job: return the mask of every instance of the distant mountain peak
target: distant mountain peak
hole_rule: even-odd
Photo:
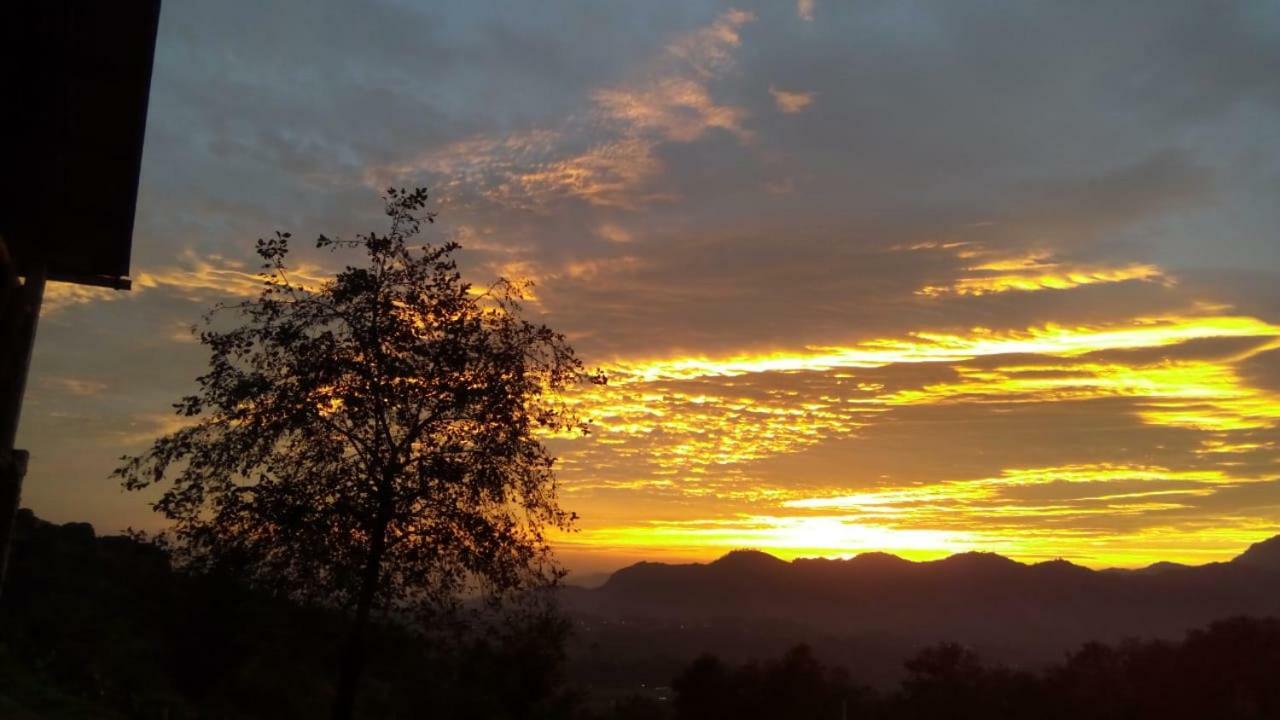
[[[765,552],[754,549],[736,549],[729,552],[712,562],[711,566],[728,567],[774,567],[788,565],[785,561]]]
[[[860,553],[849,560],[851,562],[866,566],[888,566],[907,565],[912,564],[910,561],[890,553],[878,551]]]
[[[1057,558],[1036,563],[1032,567],[1044,570],[1072,572],[1092,572],[1090,569],[1072,562],[1063,558]]]
[[[1185,564],[1169,561],[1157,561],[1141,569],[1140,572],[1144,572],[1150,574],[1156,574],[1187,569],[1189,566]]]
[[[1280,570],[1280,534],[1268,539],[1253,544],[1240,555],[1231,562],[1245,565]]]
[[[971,551],[952,555],[936,562],[947,566],[968,567],[1010,567],[1023,565],[1016,561],[993,552]]]

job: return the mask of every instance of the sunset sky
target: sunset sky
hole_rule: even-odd
[[[1280,530],[1280,5],[1265,3],[801,0],[797,2],[378,2],[164,2],[135,231],[132,293],[54,284],[47,295],[18,445],[33,452],[24,503],[52,521],[90,520],[102,531],[161,527],[145,495],[124,493],[108,476],[118,457],[177,425],[170,407],[206,364],[188,329],[214,301],[255,293],[253,240],[280,228],[301,239],[381,228],[379,188],[428,185],[441,216],[427,239],[460,241],[464,271],[481,283],[500,275],[535,282],[527,311],[568,335],[587,364],[608,371],[610,384],[570,398],[594,427],[588,438],[550,440],[561,459],[562,501],[581,516],[580,531],[561,540],[562,557],[586,573],[641,559],[706,559],[743,546],[791,557],[884,550],[919,559],[977,548],[1028,560],[1062,556],[1090,566],[1221,560]],[[346,261],[301,244],[302,275],[320,278]]]

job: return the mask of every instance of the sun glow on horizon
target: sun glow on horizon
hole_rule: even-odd
[[[1247,492],[1269,492],[1277,484],[1272,440],[1265,439],[1280,423],[1280,392],[1250,383],[1239,365],[1280,345],[1280,326],[1242,315],[1172,315],[1085,326],[1043,325],[1021,330],[974,329],[967,333],[924,331],[837,347],[719,357],[692,356],[612,363],[609,384],[571,400],[592,422],[593,436],[565,445],[567,489],[575,499],[596,493],[653,492],[676,503],[645,523],[594,521],[572,540],[574,547],[651,548],[705,558],[735,547],[755,547],[785,557],[844,557],[866,551],[887,551],[920,560],[968,550],[993,550],[1016,558],[1075,557],[1087,564],[1140,565],[1159,560],[1196,561],[1227,559],[1280,526],[1257,524],[1188,528],[1198,508]],[[989,477],[867,481],[853,464],[846,479],[857,491],[841,490],[837,475],[822,489],[764,482],[753,469],[757,464],[858,438],[907,408],[1037,407],[1098,401],[1123,402],[1136,427],[1166,428],[1202,437],[1187,454],[1202,459],[1194,466],[1084,460],[1068,464],[1006,467]],[[1199,551],[1186,542],[1191,535],[1211,540]],[[724,513],[698,512],[712,499]]]

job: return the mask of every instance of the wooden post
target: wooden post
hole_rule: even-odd
[[[26,382],[46,280],[43,264],[29,272],[23,283],[17,283],[0,239],[0,266],[4,267],[0,280],[0,295],[4,296],[0,304],[0,594],[7,569],[10,542],[27,466],[28,453],[14,448]]]

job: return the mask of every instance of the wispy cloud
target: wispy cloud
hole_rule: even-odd
[[[48,385],[74,396],[87,397],[98,396],[108,389],[108,385],[100,381],[82,378],[68,377],[56,377],[45,380]]]
[[[732,10],[722,14],[712,25],[675,39],[637,80],[623,85],[599,90],[593,95],[597,110],[604,118],[618,123],[626,134],[654,135],[659,139],[677,142],[691,142],[712,129],[723,129],[746,141],[752,134],[742,126],[747,112],[741,108],[714,102],[707,83],[733,66],[733,52],[741,42],[740,29],[755,19],[754,15],[745,11]]]
[[[655,150],[660,143],[690,143],[717,129],[727,132],[746,143],[753,135],[745,125],[747,113],[743,108],[715,101],[709,84],[733,67],[742,27],[755,19],[752,13],[730,9],[708,26],[679,35],[663,47],[653,59],[626,81],[594,90],[590,106],[579,116],[566,118],[565,124],[501,137],[482,136],[427,150],[406,162],[372,168],[366,172],[366,181],[378,187],[425,175],[442,178],[445,192],[477,191],[484,197],[502,205],[546,212],[556,200],[577,199],[596,206],[635,209],[672,198],[653,184],[665,169]]]
[[[786,114],[798,114],[807,109],[814,99],[814,92],[798,92],[782,90],[772,87],[768,88],[778,110]]]
[[[1139,281],[1170,283],[1174,281],[1158,267],[1144,263],[1131,263],[1123,265],[1072,263],[1056,260],[1050,253],[1041,251],[1024,255],[982,260],[966,268],[967,274],[944,285],[929,285],[916,292],[921,295],[935,297],[949,295],[981,296],[996,293],[1068,289],[1085,285]],[[961,251],[960,257],[981,258],[988,254],[966,247]]]
[[[145,294],[162,294],[211,304],[224,299],[257,297],[263,289],[264,278],[244,262],[217,255],[201,256],[193,252],[186,252],[178,265],[140,270],[133,275],[132,291],[121,291],[64,283],[52,283],[47,286],[44,313],[53,315],[79,305],[133,299]],[[327,279],[326,269],[314,264],[304,263],[290,270],[289,281],[303,288],[319,285]]]

